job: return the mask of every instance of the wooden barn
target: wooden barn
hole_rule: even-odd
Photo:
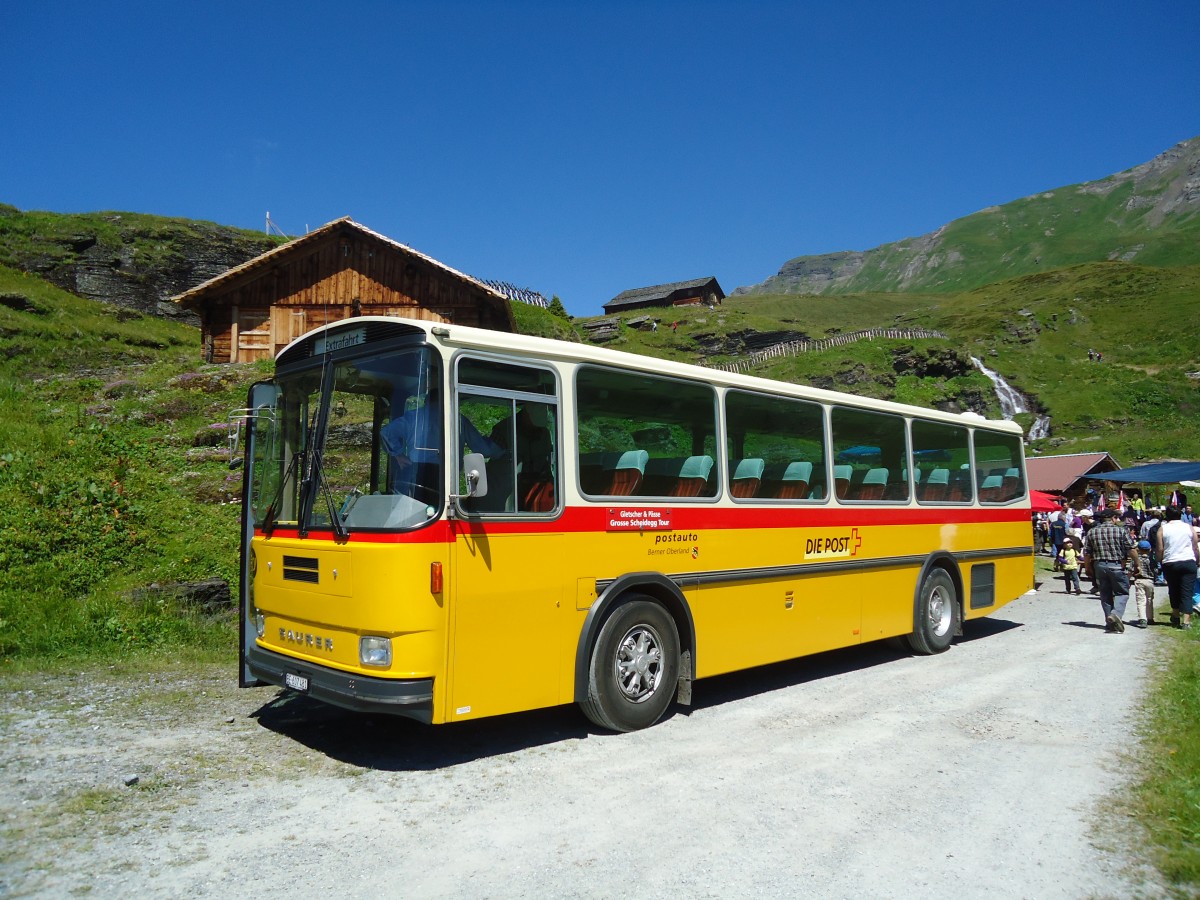
[[[626,290],[604,305],[605,314],[610,315],[635,309],[652,307],[687,306],[707,304],[716,305],[726,297],[715,276],[691,280]]]
[[[205,362],[244,362],[273,357],[296,337],[327,323],[358,315],[400,315],[410,318],[447,322],[512,332],[515,328],[509,300],[498,291],[411,248],[391,240],[344,217],[244,263],[173,298],[176,303],[200,315],[202,352]]]

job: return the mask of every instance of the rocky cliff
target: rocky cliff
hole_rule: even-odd
[[[195,318],[169,301],[171,297],[279,245],[280,238],[206,222],[121,212],[66,214],[21,211],[12,206],[0,205],[0,264],[35,274],[74,294],[159,316],[191,321]]]

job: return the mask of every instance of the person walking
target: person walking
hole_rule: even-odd
[[[1034,515],[1036,516],[1034,528],[1035,532],[1035,543],[1039,553],[1047,553],[1049,548],[1049,521],[1046,512],[1041,512]]]
[[[1085,508],[1079,513],[1078,520],[1080,523],[1079,534],[1077,538],[1078,545],[1083,551],[1086,546],[1085,541],[1087,533],[1095,527],[1093,519],[1093,514],[1090,508]],[[1090,595],[1099,593],[1099,587],[1095,578],[1091,578],[1091,586],[1089,590]],[[1073,533],[1073,529],[1068,529],[1069,534]],[[1084,569],[1090,573],[1091,569]]]
[[[1129,580],[1125,568],[1126,559],[1130,559],[1136,564],[1139,553],[1126,528],[1116,521],[1117,510],[1109,508],[1100,512],[1100,523],[1089,531],[1085,540],[1085,562],[1089,575],[1098,587],[1107,633],[1124,633],[1123,617],[1129,598]]]
[[[1066,538],[1066,528],[1065,513],[1058,511],[1051,516],[1049,528],[1051,546],[1054,558],[1054,570],[1059,571],[1061,567],[1059,560],[1064,542]]]
[[[1180,507],[1172,506],[1166,510],[1164,521],[1156,535],[1156,549],[1167,585],[1172,610],[1171,617],[1172,624],[1177,627],[1190,628],[1194,586],[1195,586],[1200,548],[1195,530],[1192,526],[1182,521]]]
[[[1079,575],[1080,565],[1080,553],[1073,538],[1067,537],[1063,545],[1057,561],[1061,567],[1063,573],[1066,593],[1083,594]]]
[[[1068,514],[1067,525],[1067,534],[1081,540],[1085,534],[1086,528],[1090,526],[1090,521],[1092,517],[1092,511],[1086,508],[1077,512],[1073,511]],[[1085,517],[1088,521],[1085,524]]]
[[[1138,544],[1138,554],[1136,562],[1131,561],[1131,574],[1133,578],[1134,595],[1138,618],[1136,624],[1140,629],[1155,624],[1154,597],[1155,599],[1154,578],[1150,542],[1142,539]]]

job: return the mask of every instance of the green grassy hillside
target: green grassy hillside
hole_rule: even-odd
[[[1091,262],[1116,260],[1154,266],[1200,265],[1200,200],[1190,186],[1200,162],[1200,137],[1180,144],[1141,166],[1095,181],[1048,190],[960,218],[929,234],[885,244],[867,251],[798,257],[785,263],[778,274],[757,285],[738,289],[738,293],[806,293],[839,294],[879,291],[962,291],[1029,274]]]
[[[969,408],[981,392],[988,416],[999,417],[1000,409],[990,382],[976,371],[935,379],[905,374],[897,361],[915,346],[927,351],[943,350],[979,358],[1051,416],[1051,437],[1035,443],[1031,452],[1109,451],[1123,464],[1162,458],[1200,459],[1200,379],[1187,377],[1200,370],[1200,345],[1192,323],[1200,322],[1200,266],[1166,269],[1116,262],[1087,264],[1019,278],[970,291],[944,294],[744,295],[729,298],[714,310],[698,307],[661,311],[665,323],[678,319],[678,331],[662,326],[656,333],[623,326],[618,337],[606,346],[680,360],[722,362],[737,358],[738,352],[711,353],[715,338],[749,332],[791,331],[816,339],[876,327],[928,328],[948,334],[949,340],[876,340],[777,360],[754,369],[754,374],[931,406],[953,397]],[[1103,352],[1104,363],[1088,362],[1089,348]],[[646,315],[646,309],[620,315],[622,323]]]
[[[240,491],[240,476],[227,471],[222,441],[228,411],[244,404],[245,384],[265,371],[249,367],[197,367],[199,339],[195,329],[76,297],[31,276],[0,267],[0,572],[0,656],[56,656],[105,649],[149,647],[201,640],[217,623],[162,596],[148,597],[134,592],[152,583],[197,581],[217,577],[234,581],[238,506],[226,503]]]

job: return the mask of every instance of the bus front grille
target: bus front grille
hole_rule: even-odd
[[[314,584],[319,584],[319,562],[317,558],[302,557],[285,555],[283,559],[283,579]]]

